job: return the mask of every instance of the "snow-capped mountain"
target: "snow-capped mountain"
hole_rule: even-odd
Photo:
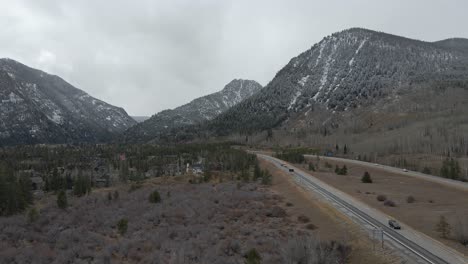
[[[195,99],[191,102],[171,110],[165,110],[158,113],[147,120],[129,129],[125,133],[125,139],[128,141],[146,141],[155,138],[162,132],[166,132],[181,126],[198,124],[204,121],[210,120],[258,92],[262,87],[259,83],[249,80],[235,79],[226,85],[221,91]]]
[[[136,123],[132,118],[128,116],[124,109],[110,105],[89,95],[83,91],[74,87],[59,77],[29,67],[10,59],[0,59],[0,145],[48,143],[95,142],[103,142],[107,141]]]
[[[230,109],[212,120],[204,129],[211,135],[227,135],[235,132],[250,133],[280,126],[294,126],[292,122],[300,117],[302,121],[314,120],[314,113],[321,112],[330,114],[350,112],[356,109],[376,106],[381,107],[398,102],[403,94],[411,93],[422,87],[433,87],[438,82],[459,81],[467,83],[468,77],[468,41],[464,39],[453,39],[431,43],[406,38],[359,28],[354,28],[330,35],[296,57],[292,58],[286,66],[279,71],[273,79],[262,91]],[[403,104],[403,108],[411,107]]]

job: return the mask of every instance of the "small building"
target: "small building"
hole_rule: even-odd
[[[203,168],[202,164],[193,164],[192,168],[192,172],[195,174],[202,174],[203,172]]]
[[[31,187],[33,191],[43,190],[44,186],[44,182],[42,178],[43,177],[34,176],[30,178],[31,180]]]

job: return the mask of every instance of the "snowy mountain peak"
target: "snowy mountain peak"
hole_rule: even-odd
[[[453,63],[463,57],[458,51],[446,49],[432,43],[425,42],[359,28],[352,28],[326,37],[307,51],[292,59],[288,65],[280,71],[276,77],[290,73],[288,77],[294,84],[290,91],[288,107],[289,110],[297,110],[316,102],[324,105],[330,109],[342,110],[356,105],[360,98],[367,98],[369,92],[376,88],[370,88],[369,78],[380,83],[384,78],[392,81],[406,79],[413,73],[424,71],[424,73],[448,71]],[[359,86],[358,83],[365,83]]]
[[[279,126],[297,118],[305,117],[310,123],[315,111],[329,114],[346,113],[356,109],[370,107],[383,100],[398,101],[403,93],[408,93],[425,85],[432,86],[438,82],[452,80],[456,84],[466,82],[468,59],[468,43],[463,40],[449,40],[431,43],[360,28],[352,28],[327,36],[307,50],[292,59],[278,72],[270,83],[258,93],[215,118],[212,122],[207,123],[205,130],[220,135],[226,135],[235,132],[248,133]]]
[[[258,92],[263,87],[255,81],[249,80],[235,79],[227,84],[221,91],[195,99],[189,103],[176,108],[172,110],[166,110],[162,111],[143,122],[131,128],[125,132],[125,138],[130,141],[135,140],[139,140],[144,141],[152,139],[156,137],[162,132],[170,130],[181,126],[197,124],[210,120]]]
[[[29,67],[11,59],[0,59],[0,145],[47,143],[92,142],[104,142],[136,123],[123,109],[108,104],[91,96],[69,84],[59,77]]]

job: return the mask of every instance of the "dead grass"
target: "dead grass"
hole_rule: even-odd
[[[328,163],[341,166],[346,163],[348,170],[348,176],[339,176],[326,172],[315,172],[313,175],[323,181],[353,196],[416,229],[435,239],[436,239],[466,255],[468,254],[468,248],[463,246],[452,239],[442,239],[435,230],[435,226],[441,214],[445,215],[448,222],[454,226],[462,219],[468,219],[468,193],[463,191],[428,181],[406,176],[405,174],[392,173],[382,170],[377,167],[369,167],[343,162],[336,162],[329,159]],[[385,206],[381,201],[380,203],[373,194],[385,195],[388,200],[392,201],[398,206],[394,207]],[[364,171],[369,171],[374,182],[373,184],[365,184],[361,183],[360,178]],[[411,202],[407,202],[409,196],[418,197]],[[324,164],[324,160],[320,162]]]
[[[287,207],[286,209],[290,218],[296,218],[304,216],[310,219],[310,223],[305,226],[306,229],[313,228],[319,235],[322,240],[327,240],[348,241],[352,246],[352,250],[350,263],[357,264],[386,264],[401,263],[401,258],[388,249],[380,250],[372,253],[372,243],[365,232],[348,218],[331,206],[320,199],[301,188],[297,186],[290,176],[264,160],[260,159],[260,164],[262,168],[267,169],[273,174],[273,181],[272,190],[282,196],[289,202],[293,203],[295,207]],[[315,226],[307,227],[312,224]]]

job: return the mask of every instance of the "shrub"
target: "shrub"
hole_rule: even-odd
[[[261,257],[254,247],[253,249],[251,249],[244,255],[245,261],[246,264],[260,264],[261,262]]]
[[[299,218],[297,218],[299,222],[306,223],[310,222],[310,220],[307,216],[301,215],[299,216],[297,217]]]
[[[306,229],[313,230],[317,229],[317,226],[313,225],[315,224],[310,223],[306,225]]]
[[[116,200],[119,198],[119,193],[116,189],[113,194],[113,199]]]
[[[386,200],[384,203],[385,206],[392,207],[396,207],[396,203],[394,201],[390,200]]]
[[[267,212],[266,216],[269,217],[274,217],[278,218],[285,217],[287,215],[285,210],[278,206],[275,206]]]
[[[427,166],[423,168],[422,173],[427,174],[431,174],[431,172],[430,168],[428,168]]]
[[[149,202],[152,203],[160,203],[161,201],[161,197],[158,191],[156,190],[152,192],[149,197]]]
[[[129,193],[141,188],[142,188],[142,184],[140,183],[132,183],[128,191]]]
[[[128,227],[128,220],[126,219],[122,219],[118,221],[117,226],[119,234],[123,236],[127,231]]]
[[[287,207],[291,207],[294,205],[290,202],[287,202],[286,205]]]
[[[375,198],[379,201],[382,202],[387,200],[387,197],[384,195],[379,195]]]
[[[414,203],[415,202],[415,198],[414,197],[410,195],[411,196],[408,196],[406,200],[408,204],[409,203]]]
[[[315,167],[313,163],[309,163],[309,168],[307,168],[311,171],[315,171]]]
[[[66,194],[64,190],[62,190],[58,193],[57,198],[57,203],[58,207],[62,209],[66,209],[68,207],[68,203]]]
[[[211,170],[207,169],[208,170],[205,170],[203,177],[203,181],[206,182],[207,182],[211,181],[212,177],[212,175]]]
[[[373,182],[369,173],[366,171],[362,177],[361,179],[362,183],[371,183]]]
[[[338,167],[338,165],[336,165],[335,172],[336,174],[341,175],[347,175],[347,169],[346,165],[342,165],[344,166],[341,168]]]

